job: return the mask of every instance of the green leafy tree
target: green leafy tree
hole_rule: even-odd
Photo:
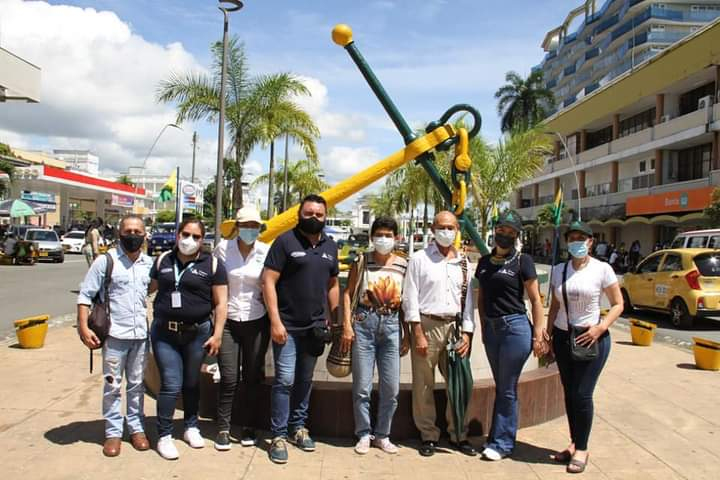
[[[515,131],[500,139],[496,145],[489,145],[478,136],[470,141],[470,154],[473,160],[471,175],[472,185],[471,190],[475,206],[479,212],[480,227],[483,238],[486,237],[488,224],[494,208],[507,199],[519,186],[522,182],[528,180],[542,170],[545,157],[553,152],[551,138],[538,128],[524,131]]]
[[[156,215],[156,223],[167,223],[174,222],[176,217],[174,210],[160,210]]]
[[[714,189],[711,197],[711,201],[708,207],[705,208],[703,213],[709,220],[711,227],[716,228],[720,227],[720,187]]]
[[[298,202],[307,195],[313,193],[319,193],[327,189],[331,186],[322,179],[323,174],[321,169],[317,163],[307,159],[292,162],[287,165],[288,190],[290,203],[294,201]],[[272,178],[275,185],[274,203],[277,207],[282,205],[282,189],[284,182],[285,172],[284,167]],[[269,183],[270,177],[269,173],[258,177],[251,183],[251,187],[255,188]]]
[[[14,166],[11,163],[4,159],[0,158],[0,172],[7,174],[9,178],[9,182],[0,181],[0,198],[4,198],[8,194],[9,190],[9,184],[14,180],[15,170]]]
[[[116,182],[122,184],[130,186],[134,186],[135,185],[131,178],[127,175],[122,175],[116,179]]]
[[[507,72],[505,79],[507,83],[496,91],[495,96],[498,101],[497,111],[501,118],[501,128],[504,133],[514,130],[524,130],[534,127],[547,116],[555,101],[553,93],[544,86],[542,70],[533,71],[525,80],[515,71]]]

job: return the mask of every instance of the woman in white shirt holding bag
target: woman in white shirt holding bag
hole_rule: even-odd
[[[252,206],[246,206],[238,210],[236,218],[237,239],[222,240],[214,250],[214,256],[225,264],[228,277],[228,313],[218,360],[221,375],[217,422],[218,432],[215,442],[215,448],[220,451],[230,450],[230,421],[235,397],[242,382],[245,394],[241,401],[243,417],[240,421],[242,426],[240,440],[241,446],[253,446],[256,442],[256,435],[252,425],[255,421],[255,409],[257,409],[259,385],[263,381],[265,356],[269,342],[269,321],[263,300],[260,277],[269,246],[256,240],[261,230],[262,222],[259,212]]]
[[[552,456],[556,461],[567,464],[567,473],[583,473],[589,460],[588,443],[593,417],[593,391],[610,352],[611,342],[608,329],[617,319],[623,311],[623,302],[617,279],[610,265],[589,256],[593,241],[591,228],[582,222],[574,221],[570,225],[565,237],[571,258],[568,262],[555,267],[551,281],[553,295],[547,325],[553,325],[552,344],[565,394],[565,402],[571,440],[568,448]],[[600,316],[600,300],[604,293],[612,306],[605,317]]]

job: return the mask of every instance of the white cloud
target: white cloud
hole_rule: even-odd
[[[377,162],[382,158],[373,147],[362,147],[356,148],[344,146],[332,146],[327,153],[321,156],[321,164],[328,178],[331,183],[346,178],[359,172]]]
[[[89,148],[100,156],[102,169],[118,172],[141,163],[162,126],[174,120],[174,112],[171,106],[159,105],[155,102],[155,91],[159,81],[174,71],[203,70],[179,42],[162,45],[149,42],[133,32],[131,26],[112,12],[58,5],[38,1],[0,0],[0,18],[3,47],[42,68],[41,102],[37,104],[5,104],[0,119],[0,128],[16,134],[3,137],[15,144],[23,144],[22,138],[33,136],[45,139],[46,145],[36,145],[47,149],[68,147]],[[158,143],[148,164],[153,169],[165,171],[178,164],[189,171],[192,153],[190,142],[193,126],[188,124],[183,132],[168,129]],[[197,164],[209,163],[215,147],[208,144],[202,150]]]

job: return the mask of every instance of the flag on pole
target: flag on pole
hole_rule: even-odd
[[[563,211],[563,193],[562,186],[560,186],[556,194],[553,209],[553,222],[556,227],[560,226],[562,221]]]
[[[170,201],[174,198],[176,193],[177,179],[177,174],[176,170],[173,170],[169,178],[163,186],[159,194],[159,200],[162,202],[166,202]]]

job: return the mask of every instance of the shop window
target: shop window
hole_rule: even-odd
[[[679,114],[684,115],[698,110],[698,103],[700,99],[714,94],[714,82],[709,83],[690,91],[680,96],[679,103]]]
[[[587,142],[587,149],[591,149],[598,146],[603,144],[608,143],[612,140],[612,125],[607,127],[593,132],[588,132],[586,140]]]
[[[712,144],[705,144],[678,151],[677,176],[677,181],[686,181],[709,177],[712,147]]]
[[[622,137],[636,133],[653,126],[655,120],[656,112],[656,108],[652,108],[621,121],[620,126],[619,136]]]

